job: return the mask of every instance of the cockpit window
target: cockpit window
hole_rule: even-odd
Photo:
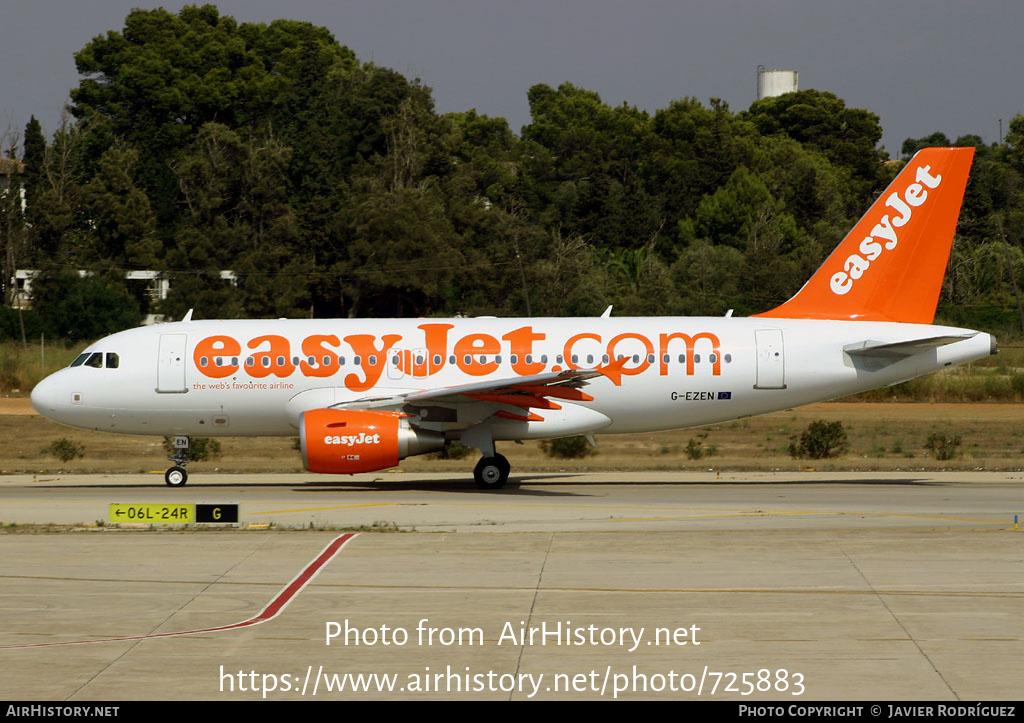
[[[76,358],[70,365],[72,367],[76,367],[82,365],[85,361],[90,355],[89,353],[83,353]]]
[[[118,368],[119,364],[119,355],[116,353],[106,353],[106,368],[110,368],[114,369]]]
[[[84,364],[87,366],[97,368],[102,368],[103,364],[103,354],[98,352],[91,354]]]

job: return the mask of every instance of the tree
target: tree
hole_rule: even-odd
[[[33,114],[25,127],[23,150],[23,161],[25,165],[24,185],[26,192],[27,206],[33,207],[43,184],[45,170],[46,142],[42,132],[40,124]]]
[[[814,90],[803,90],[757,101],[752,104],[746,115],[763,136],[784,134],[806,146],[820,151],[832,162],[846,169],[851,175],[856,205],[862,207],[869,203],[877,190],[881,163],[876,147],[882,136],[882,129],[877,115],[864,109],[848,108],[843,100],[831,93]]]
[[[33,306],[40,318],[47,327],[62,338],[74,340],[87,340],[94,339],[136,326],[141,322],[141,315],[137,304],[115,275],[104,277],[97,275],[80,276],[77,272],[50,266],[42,270],[33,279]]]
[[[15,149],[17,142],[17,134],[10,130],[0,136],[0,274],[0,286],[3,290],[3,302],[5,306],[12,306],[15,301],[16,287],[11,283],[25,250],[25,234],[22,204],[23,165],[15,156]]]
[[[120,268],[137,269],[153,269],[160,246],[154,237],[155,221],[147,195],[135,185],[134,174],[139,157],[138,151],[127,143],[119,142],[107,150],[100,159],[98,171],[83,189],[82,196],[83,207],[89,218],[89,245],[80,261],[101,261],[111,263]]]
[[[904,160],[908,160],[921,149],[928,147],[948,147],[952,145],[949,139],[944,133],[937,131],[928,136],[916,139],[908,138],[903,142],[901,149],[901,155]]]

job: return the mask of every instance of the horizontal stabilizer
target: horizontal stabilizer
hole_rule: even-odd
[[[967,334],[937,336],[927,338],[896,342],[865,341],[845,346],[843,350],[852,357],[862,362],[864,367],[872,371],[880,369],[926,350],[936,348],[975,337],[977,332]]]

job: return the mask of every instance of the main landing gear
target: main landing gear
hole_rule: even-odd
[[[506,458],[496,452],[492,433],[490,428],[485,424],[477,424],[462,432],[460,440],[464,445],[478,449],[482,455],[474,470],[474,482],[480,488],[486,490],[495,490],[504,487],[507,482],[510,471],[510,464]]]
[[[499,489],[505,486],[510,472],[510,462],[502,455],[494,452],[494,455],[481,458],[474,469],[474,481],[479,488],[487,490]]]
[[[188,476],[185,466],[188,461],[188,454],[190,447],[190,438],[187,436],[175,436],[172,440],[174,452],[168,459],[176,464],[169,468],[165,473],[165,482],[168,486],[175,487],[180,487],[186,484]]]

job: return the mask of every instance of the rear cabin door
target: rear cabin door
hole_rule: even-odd
[[[786,389],[785,378],[785,359],[782,329],[760,329],[755,331],[755,336],[757,352],[757,374],[754,388],[761,389]]]

